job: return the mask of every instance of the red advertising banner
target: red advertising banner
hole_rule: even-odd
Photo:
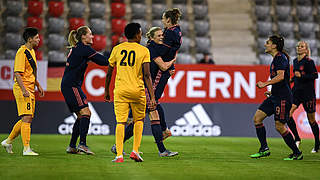
[[[266,81],[269,76],[269,66],[263,65],[239,66],[241,65],[201,65],[197,64],[187,65],[177,64],[175,73],[169,80],[163,96],[160,101],[162,102],[177,103],[249,103],[260,104],[265,98],[263,94],[268,88],[260,89],[256,88],[256,83],[259,81]],[[103,101],[105,80],[107,69],[106,67],[96,65],[90,62],[84,79],[82,88],[87,96],[89,101]],[[51,101],[63,101],[64,99],[60,91],[47,91],[45,98],[37,98],[38,100]],[[1,100],[13,100],[12,90],[0,90]],[[316,92],[318,103],[320,102],[319,99],[320,84],[319,80],[316,80]],[[60,86],[58,82],[56,86]]]

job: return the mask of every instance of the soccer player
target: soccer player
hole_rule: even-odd
[[[293,61],[293,67],[294,77],[290,80],[295,83],[292,89],[293,95],[293,103],[290,112],[290,120],[287,122],[288,126],[294,135],[296,144],[299,147],[301,140],[299,136],[293,116],[294,111],[298,108],[300,104],[303,104],[304,110],[306,111],[308,119],[310,125],[315,139],[315,143],[314,147],[311,151],[311,153],[315,153],[319,151],[319,129],[316,119],[315,121],[316,101],[316,97],[315,93],[314,82],[318,77],[318,73],[313,60],[309,58],[310,51],[308,45],[305,41],[299,41],[296,48],[297,53],[297,57]]]
[[[117,157],[112,161],[118,163],[123,162],[123,143],[125,127],[130,109],[132,110],[134,127],[133,133],[134,135],[133,150],[129,157],[137,162],[142,162],[143,160],[138,151],[141,141],[143,129],[143,123],[145,116],[146,99],[144,81],[150,94],[150,110],[153,111],[156,105],[154,93],[152,86],[150,71],[150,54],[148,49],[140,44],[142,33],[140,24],[136,23],[128,23],[125,28],[125,36],[129,40],[114,47],[111,53],[108,70],[106,78],[105,91],[105,100],[109,102],[110,100],[110,83],[113,70],[116,66],[117,72],[115,80],[114,97],[114,109],[117,123],[116,130],[116,143]]]
[[[5,148],[8,153],[13,153],[12,148],[12,143],[15,138],[21,134],[24,148],[23,151],[23,155],[28,155],[35,156],[40,154],[33,151],[30,147],[31,124],[34,116],[35,106],[35,87],[36,85],[39,92],[41,98],[44,96],[44,91],[43,89],[37,80],[37,65],[35,53],[34,48],[39,45],[40,40],[38,32],[36,28],[29,27],[24,30],[23,35],[23,39],[25,40],[25,44],[20,47],[17,52],[15,57],[14,68],[15,82],[13,86],[13,93],[17,104],[18,114],[21,118],[14,126],[8,138],[1,142],[1,145]]]
[[[147,33],[148,42],[147,47],[150,52],[150,59],[151,61],[150,66],[150,70],[153,88],[156,93],[157,91],[157,86],[160,82],[160,77],[162,72],[170,68],[175,61],[175,59],[168,62],[164,62],[161,57],[158,50],[162,46],[160,46],[163,42],[163,32],[160,27],[152,27]],[[164,113],[161,106],[158,102],[158,98],[162,96],[156,96],[157,105],[156,110],[152,111],[151,112],[147,106],[147,113],[149,114],[149,118],[151,122],[151,130],[157,145],[160,157],[174,156],[178,154],[178,152],[171,152],[170,150],[166,149],[163,143],[164,137],[163,139],[163,134],[160,123],[161,119],[165,122]],[[124,142],[133,136],[133,125],[134,124],[130,123],[126,128]],[[146,89],[147,103],[148,107],[150,98],[149,93]],[[112,146],[111,151],[116,154],[116,145]],[[129,118],[130,120],[131,115],[130,113]]]
[[[169,9],[164,12],[162,18],[162,23],[164,27],[163,37],[164,35],[163,43],[159,49],[161,57],[162,58],[164,62],[168,62],[176,58],[179,49],[180,49],[182,42],[182,36],[181,29],[179,23],[180,18],[182,14],[180,10],[177,8],[172,8],[174,9]],[[170,67],[170,68],[165,71],[161,72],[161,74],[159,74],[160,79],[155,92],[156,98],[156,99],[160,99],[163,93],[168,80],[174,72],[175,71],[174,64]],[[162,126],[163,135],[164,139],[172,135],[170,131],[167,127],[166,122],[164,118],[160,118],[161,128]],[[160,106],[158,111],[160,116],[160,117],[164,117],[164,112],[161,106]]]
[[[274,114],[275,125],[276,129],[281,135],[288,146],[293,152],[288,158],[284,158],[284,160],[302,160],[303,158],[302,152],[298,149],[294,141],[292,134],[288,130],[285,125],[289,118],[289,114],[292,103],[292,95],[291,90],[289,84],[290,77],[290,73],[289,56],[283,51],[284,43],[284,39],[280,36],[276,35],[269,37],[265,44],[265,52],[273,56],[273,60],[270,66],[270,80],[263,82],[259,81],[256,86],[261,89],[267,86],[272,85],[271,94],[268,94],[268,98],[264,100],[256,112],[254,116],[254,124],[256,128],[256,133],[261,145],[258,152],[249,156],[252,158],[258,158],[268,156],[270,155],[270,151],[266,139],[266,132],[265,128],[263,124],[263,120],[268,116]]]
[[[91,113],[88,107],[87,99],[84,93],[81,88],[83,81],[85,72],[89,61],[92,61],[97,64],[103,66],[107,66],[108,64],[107,57],[104,56],[95,51],[91,46],[93,42],[93,36],[90,28],[86,26],[81,26],[77,30],[73,30],[69,33],[68,40],[71,49],[68,55],[65,69],[61,84],[61,91],[68,106],[69,110],[77,115],[77,118],[74,124],[71,138],[69,146],[67,149],[67,153],[76,154],[80,152],[91,155],[95,154],[87,147],[86,139],[89,127]],[[77,140],[80,135],[80,141],[78,147],[76,147]]]

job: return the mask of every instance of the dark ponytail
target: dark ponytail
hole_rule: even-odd
[[[276,49],[280,52],[282,52],[287,57],[288,61],[290,58],[288,54],[284,49],[284,38],[282,36],[278,35],[274,35],[268,38],[273,42],[271,43],[276,45]]]
[[[178,24],[178,20],[179,21],[182,14],[180,10],[178,8],[174,8],[172,9],[166,10],[164,13],[164,15],[165,17],[170,19],[172,25]]]

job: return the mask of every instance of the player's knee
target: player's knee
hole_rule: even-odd
[[[155,125],[159,124],[160,126],[160,120],[151,120],[151,125]]]
[[[83,115],[87,116],[91,116],[91,112],[89,108],[88,107],[84,107],[86,108],[81,109],[79,113],[80,113],[81,116],[85,116]]]
[[[253,118],[254,124],[256,125],[264,123],[263,122],[261,119],[262,118],[259,118],[256,114]]]
[[[315,117],[315,113],[307,113],[307,117],[308,117],[309,124],[312,124],[316,122]]]
[[[281,121],[276,121],[275,126],[276,130],[281,134],[285,133],[287,130],[285,126],[286,125],[280,122]]]
[[[32,121],[33,119],[31,115],[25,115],[22,117],[22,121],[28,123],[32,123]]]

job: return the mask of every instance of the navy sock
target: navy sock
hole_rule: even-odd
[[[157,106],[157,110],[159,115],[160,120],[161,130],[164,131],[167,129],[167,124],[166,124],[164,112],[162,107],[159,103]]]
[[[315,140],[315,147],[317,151],[317,147],[319,150],[319,128],[317,122],[316,121],[312,124],[310,124],[312,130]]]
[[[80,118],[77,118],[73,126],[73,128],[70,142],[69,146],[75,148],[76,146],[77,140],[80,134]]]
[[[293,138],[292,134],[287,130],[284,134],[281,134],[281,135],[283,138],[285,142],[293,152],[295,154],[300,154],[300,150],[297,147]]]
[[[161,127],[160,125],[160,121],[158,120],[153,120],[152,122],[151,120],[151,125],[152,133],[156,142],[158,149],[160,153],[164,152],[166,149],[162,141],[163,138],[162,133]]]
[[[88,132],[90,121],[90,117],[91,116],[83,115],[80,120],[80,143],[78,144],[85,145],[86,145],[86,139]]]
[[[125,133],[124,142],[131,138],[133,135],[133,133],[134,123],[130,123],[125,129]]]
[[[295,138],[295,141],[301,141],[301,140],[298,133],[296,126],[296,124],[293,118],[294,117],[290,117],[289,122],[288,120],[287,124],[289,128],[293,134]]]
[[[266,139],[266,132],[265,128],[263,124],[257,124],[259,125],[255,125],[256,129],[256,133],[258,138],[261,145],[261,147],[259,148],[264,149],[268,148],[267,142]]]

